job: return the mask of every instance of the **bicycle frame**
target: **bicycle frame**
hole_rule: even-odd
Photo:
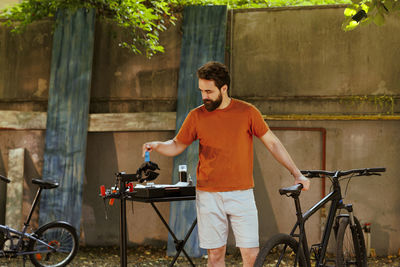
[[[57,250],[56,249],[56,248],[37,238],[32,234],[24,232],[20,232],[14,229],[7,226],[3,225],[0,224],[0,229],[2,229],[9,239],[12,236],[9,234],[14,234],[18,236],[18,242],[16,245],[16,249],[14,250],[6,251],[2,250],[3,253],[8,253],[15,254],[16,256],[33,254],[40,253],[49,253]],[[28,251],[30,252],[24,251],[20,251],[21,246],[24,237],[31,239],[32,239],[45,246],[46,246],[46,250],[40,251]]]
[[[292,196],[294,199],[296,209],[297,221],[289,235],[299,238],[299,246],[298,251],[303,251],[308,267],[311,267],[310,252],[308,249],[308,244],[304,226],[306,221],[326,204],[331,201],[331,204],[326,224],[324,230],[322,239],[320,244],[318,244],[318,253],[316,253],[316,267],[323,266],[323,265],[332,228],[336,217],[336,213],[338,209],[345,208],[351,213],[350,217],[352,217],[352,210],[351,205],[347,206],[343,204],[340,186],[336,175],[332,177],[333,183],[333,191],[331,192],[313,206],[307,211],[303,215],[301,210],[299,196]],[[299,228],[299,234],[295,234],[296,228]],[[298,258],[299,253],[297,253]]]
[[[11,234],[18,235],[18,241],[15,247],[12,248],[12,250],[8,251],[1,250],[0,252],[12,254],[18,256],[22,255],[26,255],[38,253],[49,253],[57,250],[55,247],[50,245],[34,236],[34,234],[26,233],[31,220],[33,212],[37,205],[42,191],[43,189],[39,187],[37,191],[36,195],[32,203],[30,211],[27,217],[23,227],[22,232],[16,230],[5,225],[0,224],[0,228],[12,242]],[[32,239],[45,246],[48,250],[40,251],[21,251],[24,236],[26,238]],[[13,247],[15,245],[12,243]]]
[[[316,267],[323,267],[330,262],[334,262],[340,266],[345,266],[355,264],[358,266],[367,266],[367,260],[362,228],[359,222],[353,213],[353,208],[352,204],[344,204],[341,189],[340,181],[344,179],[351,179],[355,176],[361,176],[380,175],[381,172],[385,172],[386,168],[381,167],[377,168],[372,168],[354,169],[342,171],[310,170],[300,170],[308,178],[320,178],[329,177],[332,183],[332,188],[331,192],[320,200],[303,214],[300,204],[300,196],[303,188],[303,184],[298,184],[288,187],[280,188],[278,192],[282,195],[293,198],[295,204],[296,214],[296,222],[289,235],[283,233],[277,234],[270,238],[260,250],[255,261],[255,266],[264,266],[265,263],[276,263],[276,266],[284,266],[288,263],[296,267],[298,263],[302,266],[311,267],[311,255],[315,255]],[[323,231],[320,243],[311,245],[309,249],[305,228],[305,222],[319,210],[329,202],[331,202],[328,216]],[[336,244],[336,258],[327,257],[328,242],[332,233],[332,227],[334,231]],[[341,213],[342,208],[348,212]],[[351,235],[347,233],[351,230]]]
[[[36,230],[27,232],[28,230],[33,213],[37,205],[42,191],[46,189],[53,189],[60,185],[56,182],[36,179],[32,179],[32,183],[38,185],[38,189],[35,197],[32,203],[30,211],[24,223],[21,231],[14,229],[9,226],[0,224],[1,246],[0,257],[8,257],[12,258],[22,256],[23,260],[23,267],[28,259],[36,266],[67,266],[73,259],[76,255],[79,245],[78,236],[74,227],[70,224],[64,221],[52,221],[41,226]],[[8,183],[11,181],[6,177],[0,175],[0,181]]]

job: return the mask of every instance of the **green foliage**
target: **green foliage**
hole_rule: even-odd
[[[356,27],[360,24],[367,24],[373,21],[376,25],[383,25],[385,18],[389,13],[400,13],[400,0],[22,0],[22,2],[0,12],[0,22],[10,27],[12,32],[19,33],[25,30],[27,25],[35,21],[47,18],[54,18],[57,10],[62,9],[76,10],[82,8],[88,9],[92,8],[96,9],[97,16],[101,18],[107,18],[112,20],[117,23],[120,27],[128,29],[130,33],[128,42],[121,42],[121,46],[126,48],[135,53],[140,54],[144,53],[149,58],[159,52],[164,52],[164,48],[160,43],[159,38],[159,34],[176,21],[176,17],[185,5],[227,5],[229,9],[295,6],[320,5],[335,4],[349,4],[345,11],[345,20],[343,24],[343,30],[350,30]],[[356,22],[353,18],[360,10],[364,10],[368,17],[362,18],[360,22]]]
[[[345,20],[342,25],[342,29],[346,31],[353,30],[359,25],[367,25],[372,22],[379,26],[383,25],[387,16],[391,15],[400,16],[400,0],[352,0],[352,4],[347,7],[344,12]],[[361,12],[365,12],[361,19],[353,17],[363,13]]]
[[[129,42],[122,42],[120,45],[129,49],[135,53],[145,53],[148,58],[159,52],[164,52],[164,48],[159,43],[159,33],[166,30],[169,25],[174,23],[176,19],[171,12],[171,1],[161,0],[63,0],[24,0],[19,4],[15,5],[11,8],[2,10],[0,14],[3,23],[12,28],[11,32],[20,33],[26,29],[26,26],[35,21],[45,18],[54,18],[57,10],[62,9],[76,10],[82,8],[90,9],[95,7],[98,17],[109,18],[116,22],[120,27],[129,29],[131,34]]]

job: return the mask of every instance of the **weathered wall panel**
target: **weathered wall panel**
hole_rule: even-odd
[[[171,26],[164,32],[160,33],[160,42],[165,47],[166,53],[161,53],[149,59],[142,55],[136,55],[126,49],[122,49],[119,44],[123,41],[128,41],[129,32],[119,30],[115,24],[104,20],[99,20],[96,24],[95,46],[93,68],[92,90],[91,97],[90,113],[105,113],[165,111],[175,111],[180,57],[181,33],[181,23],[179,20],[176,26]]]
[[[7,177],[12,181],[7,187],[6,219],[5,224],[14,229],[20,229],[23,224],[23,217],[22,213],[24,189],[24,172],[25,152],[25,148],[17,148],[9,150],[8,172]]]
[[[13,34],[4,26],[0,26],[0,109],[5,110],[36,111],[46,111],[49,83],[52,40],[52,22],[48,20],[45,20],[29,25],[23,34]]]
[[[313,8],[283,8],[237,11],[233,13],[232,46],[231,62],[233,77],[233,95],[244,99],[254,97],[257,104],[261,105],[262,112],[267,114],[302,113],[375,113],[390,110],[374,106],[368,101],[359,101],[351,96],[380,95],[393,95],[398,98],[400,94],[400,61],[394,59],[400,59],[400,36],[392,33],[399,32],[400,26],[397,18],[388,19],[383,28],[372,25],[347,32],[342,31],[340,26],[343,20],[343,7],[315,7]],[[285,99],[272,97],[289,97],[289,103]],[[298,98],[303,96],[316,98]],[[343,96],[350,96],[347,100]]]

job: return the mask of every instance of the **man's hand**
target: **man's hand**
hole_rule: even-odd
[[[302,175],[296,178],[295,179],[295,184],[302,184],[303,186],[303,190],[305,191],[309,189],[310,185],[310,180],[304,176]]]
[[[176,156],[183,152],[187,147],[189,145],[179,142],[178,140],[173,139],[166,141],[163,142],[159,141],[148,142],[142,145],[142,157],[146,157],[145,156],[146,151],[150,152],[155,151],[165,156]]]
[[[149,142],[144,144],[143,143],[142,150],[142,157],[145,157],[145,153],[146,151],[151,152],[156,149],[159,143],[160,142]]]

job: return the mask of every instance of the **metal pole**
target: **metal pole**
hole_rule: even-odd
[[[127,267],[127,235],[126,237],[127,232],[126,213],[126,201],[125,194],[124,194],[126,189],[125,187],[125,183],[122,181],[120,181],[120,187],[119,185],[120,193],[120,266],[123,267]]]

